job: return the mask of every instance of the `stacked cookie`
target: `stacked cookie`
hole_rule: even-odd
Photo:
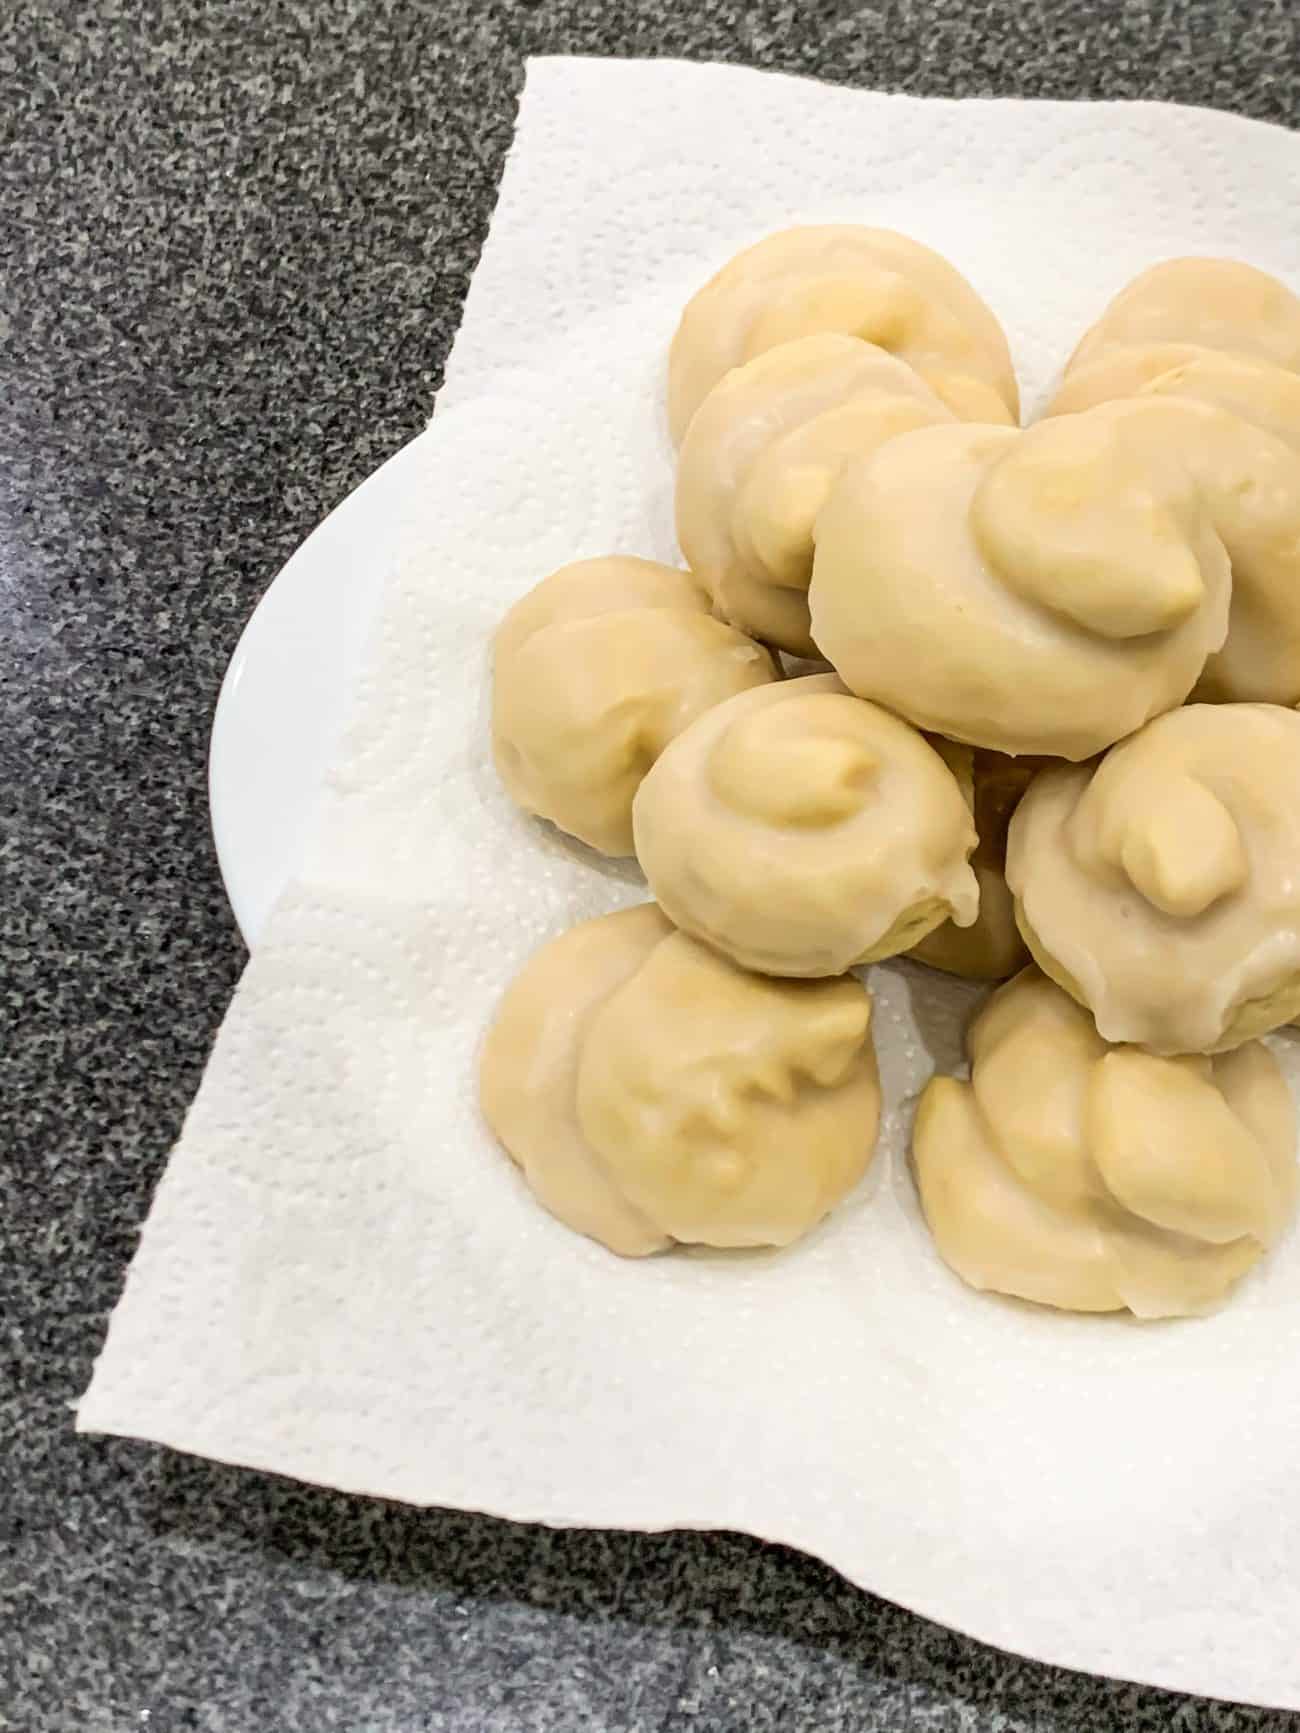
[[[920,1101],[912,1152],[922,1203],[940,1253],[969,1283],[1061,1307],[1159,1316],[1208,1310],[1281,1233],[1295,1203],[1294,1112],[1282,1073],[1260,1038],[1300,1013],[1300,299],[1265,274],[1232,262],[1184,260],[1155,267],[1119,295],[1078,347],[1046,416],[1023,431],[1008,347],[995,317],[960,274],[930,249],[887,231],[841,227],[778,233],[736,257],[688,305],[670,351],[668,405],[678,455],[676,513],[685,571],[619,555],[562,569],[514,606],[495,640],[493,746],[501,778],[519,804],[605,854],[636,854],[656,902],[579,927],[539,953],[508,993],[482,1056],[484,1112],[542,1202],[568,1224],[631,1256],[678,1244],[783,1245],[805,1233],[855,1185],[873,1156],[880,1105],[867,990],[849,970],[898,954],[978,980],[1006,979],[970,1029],[971,1080],[935,1079]],[[819,658],[829,670],[790,678],[783,658]]]

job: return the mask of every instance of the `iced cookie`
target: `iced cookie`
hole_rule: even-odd
[[[1212,364],[1219,358],[1267,372],[1277,370],[1300,376],[1300,299],[1283,282],[1245,263],[1215,258],[1182,258],[1163,262],[1142,273],[1119,293],[1076,347],[1048,415],[1073,413],[1117,397],[1130,395],[1175,368]]]
[[[770,654],[752,640],[712,616],[707,596],[690,573],[641,559],[613,556],[565,566],[545,579],[513,606],[498,628],[493,649],[492,741],[497,770],[517,803],[607,855],[632,853],[631,805],[640,780],[670,739],[716,702],[779,678]]]
[[[485,1043],[481,1064],[481,1098],[485,1117],[545,1207],[568,1225],[627,1256],[645,1255],[681,1241],[729,1248],[789,1244],[811,1229],[862,1177],[874,1152],[880,1107],[869,994],[853,978],[816,982],[776,981],[748,973],[672,928],[651,904],[578,925],[536,953],[508,991]]]
[[[1215,700],[1256,700],[1291,703],[1300,698],[1300,559],[1296,552],[1296,491],[1300,484],[1300,298],[1279,281],[1252,267],[1226,260],[1182,259],[1154,267],[1120,294],[1080,344],[1048,415],[1076,414],[1118,399],[1157,399],[1201,406],[1207,413],[1199,419],[1148,408],[1140,413],[1160,445],[1158,459],[1134,470],[1134,485],[1149,488],[1153,513],[1167,521],[1172,537],[1187,544],[1186,524],[1199,509],[1222,541],[1232,565],[1233,594],[1227,639],[1220,654],[1211,656],[1195,691]],[[1169,509],[1181,495],[1186,498],[1182,513]]]
[[[969,1031],[971,1081],[937,1077],[921,1096],[913,1137],[913,1159],[925,1216],[941,1257],[970,1285],[1069,1310],[1099,1312],[1127,1309],[1146,1319],[1212,1310],[1285,1229],[1295,1205],[1295,1112],[1284,1077],[1267,1049],[1257,1041],[1218,1057],[1160,1058],[1132,1047],[1110,1047],[1074,1000],[1031,967],[995,993]]]
[[[1067,767],[1037,776],[1010,822],[1006,872],[1022,931],[1039,966],[1092,1011],[1102,1036],[1170,1054],[1223,1051],[1289,1022],[1300,1010],[1300,716],[1274,705],[1190,705],[1155,721],[1107,754],[1095,768]]]
[[[677,537],[688,564],[708,589],[717,612],[739,628],[800,657],[817,654],[809,629],[807,593],[818,513],[846,461],[871,453],[900,433],[953,420],[952,414],[912,368],[876,347],[845,335],[820,335],[773,348],[724,377],[693,419],[680,453],[676,492]]]
[[[845,470],[818,517],[810,599],[812,635],[850,688],[936,733],[1017,755],[1034,752],[1078,760],[1098,752],[1199,690],[1217,699],[1258,698],[1283,704],[1300,700],[1300,451],[1227,409],[1171,393],[1146,393],[1040,423],[1024,432],[954,425],[905,434]]]
[[[680,442],[696,409],[726,373],[772,348],[798,338],[830,332],[855,336],[885,349],[916,370],[959,419],[1015,423],[1019,412],[1018,392],[1006,340],[997,319],[963,276],[938,253],[893,231],[846,225],[793,228],[770,235],[734,257],[688,304],[673,341],[669,359],[669,419],[674,440]]]
[[[747,967],[782,976],[826,976],[902,951],[949,917],[968,927],[978,912],[978,883],[967,861],[977,841],[970,809],[952,770],[919,733],[891,714],[849,695],[835,675],[814,675],[742,695],[702,717],[666,750],[640,786],[633,813],[636,852],[652,892],[673,922]]]

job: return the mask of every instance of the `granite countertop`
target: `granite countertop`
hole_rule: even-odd
[[[917,93],[1177,98],[1298,124],[1295,0],[879,0],[869,5],[576,0],[32,0],[0,32],[0,381],[0,1290],[0,1729],[410,1733],[417,1729],[734,1729],[1277,1730],[1297,1721],[1084,1678],[1004,1657],[857,1592],[816,1562],[736,1536],[558,1533],[338,1496],[124,1442],[74,1438],[71,1421],[150,1198],[243,960],[206,826],[205,752],[217,685],[245,618],[277,568],[322,514],[424,423],[488,220],[527,52],[677,54],[733,60]]]

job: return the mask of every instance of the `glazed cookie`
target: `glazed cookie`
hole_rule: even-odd
[[[800,657],[817,654],[809,629],[807,589],[813,561],[814,529],[818,513],[846,461],[871,452],[901,433],[954,419],[915,370],[876,347],[845,335],[820,335],[780,345],[727,375],[714,389],[693,420],[680,454],[676,492],[677,537],[688,564],[708,589],[717,612],[739,628]]]
[[[913,1157],[924,1212],[941,1257],[970,1285],[1069,1310],[1099,1312],[1127,1309],[1146,1319],[1213,1310],[1284,1230],[1293,1213],[1296,1189],[1294,1109],[1284,1077],[1267,1049],[1257,1041],[1218,1057],[1160,1058],[1132,1047],[1111,1047],[1072,999],[1031,967],[998,991],[974,1021],[968,1036],[972,1079],[935,1078],[921,1096],[913,1137]]]
[[[645,1255],[679,1242],[736,1247],[790,1244],[808,1231],[862,1178],[874,1151],[881,1104],[867,993],[853,978],[816,982],[775,981],[751,974],[673,929],[651,904],[576,926],[536,954],[510,988],[488,1035],[481,1062],[481,1098],[486,1119],[545,1207],[568,1225],[627,1256]]]
[[[742,695],[701,718],[666,750],[638,790],[633,817],[637,855],[653,893],[673,922],[746,967],[784,976],[826,976],[902,951],[949,917],[966,927],[976,918],[979,886],[967,860],[977,842],[970,809],[953,771],[917,731],[880,708],[850,696],[835,675],[813,675]]]
[[[1038,753],[1075,760],[1091,756],[1187,698],[1199,681],[1206,696],[1292,703],[1300,696],[1300,451],[1227,410],[1176,394],[1148,393],[1040,423],[1026,432],[950,425],[902,435],[863,461],[847,465],[819,517],[810,599],[812,634],[849,687],[931,731],[1016,755]]]
[[[793,228],[770,235],[734,257],[688,304],[672,344],[669,360],[669,420],[674,441],[680,442],[695,411],[726,373],[778,345],[807,336],[830,332],[856,336],[890,352],[915,369],[958,418],[1000,423],[1018,420],[1018,393],[1006,339],[995,316],[962,275],[938,253],[893,231],[846,225]]]
[[[1135,471],[1135,481],[1150,488],[1153,504],[1184,542],[1187,534],[1168,508],[1172,496],[1188,485],[1231,557],[1233,593],[1226,644],[1208,662],[1195,693],[1208,699],[1293,702],[1300,698],[1300,613],[1294,500],[1300,480],[1300,298],[1267,274],[1229,260],[1174,260],[1146,273],[1120,295],[1078,348],[1048,415],[1076,414],[1118,399],[1160,399],[1200,405],[1218,416],[1176,419],[1151,407],[1141,413],[1162,445],[1157,462]]]
[[[1048,414],[1073,413],[1110,399],[1131,394],[1172,369],[1221,357],[1300,375],[1300,299],[1281,281],[1254,267],[1235,261],[1210,258],[1183,258],[1160,263],[1140,275],[1117,295],[1076,347]]]
[[[496,769],[517,803],[607,855],[632,853],[631,805],[645,771],[675,734],[718,701],[780,677],[768,651],[711,615],[707,595],[689,573],[641,559],[614,556],[567,565],[538,584],[511,609],[497,630],[493,655],[492,739]]]
[[[1163,1054],[1221,1052],[1286,1023],[1300,1011],[1300,714],[1273,705],[1191,705],[1160,718],[1114,749],[1094,768],[1068,767],[1037,776],[1011,821],[1006,870],[1022,932],[1039,966],[1091,1010],[1102,1035],[1111,1041],[1137,1042]]]

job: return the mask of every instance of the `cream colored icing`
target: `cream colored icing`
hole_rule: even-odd
[[[868,993],[854,978],[814,982],[773,981],[747,972],[671,928],[653,903],[582,924],[538,951],[509,989],[486,1040],[479,1074],[484,1115],[544,1206],[566,1224],[627,1256],[642,1256],[681,1241],[728,1247],[787,1244],[804,1234],[859,1181],[874,1153],[881,1104]]]
[[[631,806],[639,782],[668,741],[715,702],[780,677],[768,651],[711,615],[707,595],[690,573],[636,558],[614,556],[571,564],[550,575],[514,605],[499,627],[493,649],[492,739],[495,762],[506,788],[520,805],[610,856],[632,854]]]
[[[1236,488],[1249,475],[1234,418],[1192,402],[1134,400],[1039,424],[1026,431],[953,425],[907,433],[845,470],[818,518],[810,602],[813,635],[851,690],[893,709],[921,728],[1013,755],[1042,754],[1076,760],[1091,756],[1186,697],[1226,632],[1231,586],[1226,537],[1256,564],[1261,614],[1289,560],[1274,538],[1286,513],[1280,494],[1246,498]],[[1221,520],[1216,527],[1188,466],[1169,450],[1174,440],[1196,449]]]
[[[800,657],[817,654],[809,631],[807,590],[813,562],[813,532],[818,513],[845,463],[912,429],[952,421],[951,413],[911,367],[881,350],[848,335],[821,335],[781,344],[725,376],[693,419],[680,453],[676,491],[677,532],[684,557],[712,596],[716,611],[739,628]]]
[[[1018,392],[1005,335],[990,309],[953,265],[932,250],[893,231],[842,225],[798,227],[771,234],[732,259],[687,305],[670,349],[668,387],[670,426],[675,443],[681,441],[696,410],[727,372],[776,346],[798,338],[830,332],[859,337],[895,355],[917,371],[936,394],[960,419],[1015,423],[1019,413]]]
[[[1221,1051],[1282,1025],[1300,1009],[1300,714],[1274,705],[1190,705],[1153,722],[1107,754],[1096,767],[1069,767],[1036,777],[1010,824],[1006,871],[1023,934],[1041,966],[1092,1010],[1102,1036],[1168,1053]]]
[[[865,461],[846,466],[817,524],[810,621],[819,645],[853,690],[897,709],[919,725],[1005,751],[1087,757],[1189,696],[1295,704],[1300,693],[1300,380],[1214,357],[1160,375],[1138,394],[1046,421],[1022,433],[952,426],[900,437]]]
[[[921,1096],[913,1136],[913,1160],[926,1219],[942,1257],[970,1285],[1070,1310],[1101,1312],[1128,1308],[1144,1319],[1200,1313],[1221,1304],[1240,1277],[1282,1233],[1294,1212],[1296,1187],[1294,1110],[1285,1080],[1268,1050],[1256,1041],[1219,1057],[1160,1058],[1134,1047],[1111,1047],[1067,994],[1030,967],[997,992],[976,1018],[969,1033],[971,1081],[936,1077]]]
[[[965,929],[948,920],[931,932],[908,953],[915,960],[970,979],[999,981],[1015,973],[1028,959],[1028,952],[1015,920],[1014,903],[1005,880],[1006,835],[1010,817],[1036,770],[1053,761],[1009,758],[1003,754],[950,746],[933,742],[943,753],[964,752],[968,761],[969,795],[979,840],[970,863],[979,884],[979,911],[976,921]]]
[[[977,841],[969,806],[950,768],[918,732],[880,708],[850,696],[835,675],[814,675],[738,696],[702,717],[664,752],[637,792],[633,816],[637,854],[653,893],[673,922],[747,967],[785,976],[826,976],[905,949],[950,915],[966,927],[977,916],[978,884],[967,860]]]
[[[1066,368],[1067,379],[1078,379],[1091,368],[1125,354],[1133,356],[1155,345],[1176,344],[1242,356],[1300,373],[1300,299],[1280,280],[1249,264],[1225,259],[1189,257],[1164,261],[1143,272],[1118,293],[1077,345]]]

